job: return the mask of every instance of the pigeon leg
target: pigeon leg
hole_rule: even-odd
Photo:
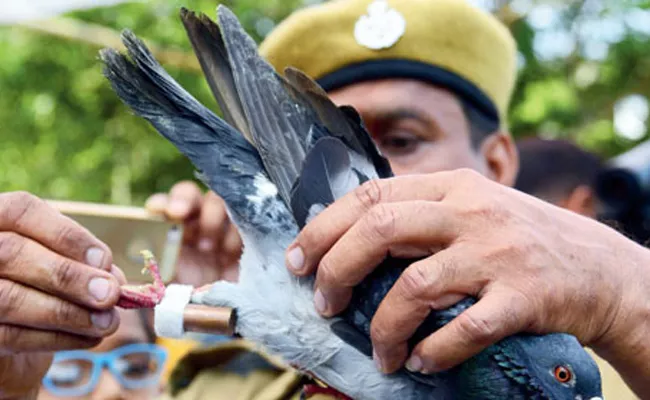
[[[121,294],[117,306],[125,309],[154,308],[163,298],[165,291],[165,286],[160,275],[159,268],[153,254],[146,250],[142,251],[145,266],[142,271],[143,274],[148,273],[153,277],[153,283],[144,285],[123,285],[121,288]]]

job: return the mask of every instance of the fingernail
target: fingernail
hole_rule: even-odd
[[[113,318],[113,312],[104,312],[102,313],[95,313],[91,314],[91,321],[93,325],[97,328],[102,329],[107,329],[111,325]]]
[[[201,252],[205,252],[206,253],[211,252],[214,248],[214,241],[210,239],[206,238],[204,238],[200,240],[198,244],[198,248]]]
[[[98,301],[103,301],[108,297],[111,287],[110,283],[107,279],[103,278],[93,278],[88,285],[88,289],[91,295]]]
[[[118,281],[118,283],[122,284],[126,284],[127,282],[125,275],[121,269],[115,265],[114,264],[111,266],[111,270],[110,272]]]
[[[328,303],[326,299],[322,293],[320,289],[317,289],[314,296],[314,301],[315,307],[320,314],[324,314],[327,311]]]
[[[101,268],[104,257],[104,251],[97,247],[93,247],[88,249],[86,253],[86,263],[91,266],[97,268]]]
[[[378,371],[384,372],[383,362],[374,349],[373,351],[373,359],[377,368],[380,370]]]
[[[188,206],[187,202],[180,200],[174,200],[169,203],[168,209],[169,213],[178,216],[184,215],[187,212]]]
[[[299,271],[304,268],[305,258],[304,253],[300,247],[296,246],[288,252],[287,257],[287,261],[291,269],[295,271]]]
[[[422,371],[423,367],[423,365],[422,361],[418,356],[414,355],[412,355],[407,361],[405,365],[408,370],[412,372],[418,372]]]

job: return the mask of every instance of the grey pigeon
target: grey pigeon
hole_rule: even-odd
[[[600,375],[595,363],[573,336],[562,334],[512,336],[492,346],[454,369],[433,375],[414,374],[404,369],[386,376],[378,371],[372,361],[368,327],[380,301],[411,260],[388,259],[356,289],[350,307],[339,317],[328,319],[320,317],[313,306],[313,278],[295,278],[284,266],[284,252],[302,226],[332,202],[368,180],[393,176],[387,160],[378,152],[354,108],[335,106],[316,83],[296,69],[288,69],[282,77],[258,55],[255,43],[241,27],[236,17],[224,6],[217,7],[219,26],[206,17],[181,9],[181,17],[196,54],[225,119],[221,119],[197,101],[165,72],[141,41],[126,30],[122,36],[129,57],[107,48],[101,52],[105,75],[120,98],[192,161],[206,185],[225,200],[229,215],[238,228],[244,243],[238,283],[216,281],[208,291],[194,296],[192,302],[216,306],[228,306],[237,310],[237,333],[283,359],[295,368],[309,373],[351,398],[363,400],[402,399],[539,399],[598,400],[601,395]],[[441,327],[476,301],[469,297],[449,309],[432,313],[419,329],[412,344]]]

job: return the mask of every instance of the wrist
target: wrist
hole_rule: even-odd
[[[647,385],[650,380],[650,324],[650,250],[633,243],[627,243],[623,246],[616,246],[616,263],[608,267],[617,274],[620,281],[620,292],[618,306],[606,320],[609,322],[600,336],[592,344],[593,349],[619,372],[632,388],[650,389]]]

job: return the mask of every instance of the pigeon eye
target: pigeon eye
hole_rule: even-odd
[[[554,371],[554,375],[557,381],[561,383],[565,384],[571,381],[572,377],[572,373],[567,367],[563,366],[557,366]]]

